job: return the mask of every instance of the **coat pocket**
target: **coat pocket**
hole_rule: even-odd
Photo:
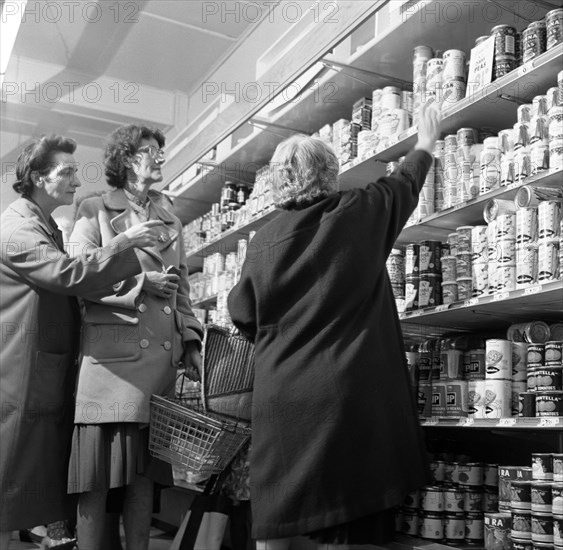
[[[130,323],[85,323],[83,328],[82,341],[82,354],[89,359],[92,364],[101,364],[121,362],[129,362],[138,360],[141,356],[142,348],[144,343],[139,334],[139,325]]]
[[[74,356],[70,353],[59,354],[42,351],[37,351],[33,370],[30,375],[27,405],[30,411],[36,410],[41,415],[57,416],[64,412],[65,403],[72,407],[72,390],[69,372],[73,365]]]

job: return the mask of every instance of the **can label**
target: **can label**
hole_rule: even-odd
[[[563,341],[549,341],[545,343],[545,361],[563,364]]]
[[[440,514],[423,513],[419,522],[419,537],[432,540],[442,540],[444,531],[443,524],[443,516]]]
[[[561,214],[561,204],[556,201],[540,201],[538,208],[538,235],[540,239],[550,238],[558,236]]]
[[[536,391],[562,391],[562,375],[563,367],[557,366],[552,367],[541,367],[536,370]]]
[[[536,416],[541,417],[552,417],[563,416],[563,391],[548,391],[546,392],[536,392]]]
[[[465,534],[466,540],[471,541],[481,541],[484,537],[484,519],[482,514],[478,513],[466,513],[465,522]]]
[[[563,515],[563,483],[554,482],[551,488],[552,492],[552,513],[555,515]]]
[[[504,379],[511,379],[512,375],[512,355],[511,342],[508,340],[494,339],[486,340],[486,374],[487,378]]]
[[[531,481],[519,481],[515,480],[511,482],[510,493],[511,491],[510,505],[512,509],[525,510],[531,510]]]
[[[519,208],[516,213],[516,244],[524,244],[533,242],[537,240],[538,225],[537,216],[537,208]]]
[[[512,510],[512,520],[511,537],[515,538],[524,539],[528,540],[531,539],[531,512],[526,511]]]
[[[559,265],[559,253],[560,245],[559,240],[555,239],[540,241],[538,247],[538,281],[546,281],[555,280]]]
[[[464,512],[473,512],[478,513],[482,512],[483,506],[483,502],[484,494],[482,490],[477,488],[473,489],[466,489],[464,493]]]
[[[527,356],[528,344],[520,342],[511,342],[512,354],[512,380],[515,382],[527,382]]]
[[[553,466],[553,481],[563,482],[563,453],[561,454],[552,454]]]
[[[553,458],[551,453],[532,453],[532,476],[534,480],[553,481]]]
[[[475,350],[470,350],[464,353],[464,376],[466,380],[483,380],[485,377],[485,350],[481,349],[477,349]]]
[[[518,406],[518,416],[532,418],[536,416],[535,411],[535,392],[529,392],[520,392],[518,397],[519,401]]]
[[[552,482],[532,482],[531,487],[531,508],[533,512],[552,512]]]
[[[444,535],[446,539],[446,542],[452,542],[459,541],[463,540],[465,533],[465,519],[463,513],[454,514],[450,514],[446,513],[444,519]]]
[[[446,488],[443,493],[444,497],[444,505],[446,512],[463,512],[464,508],[464,493],[462,490],[454,488]]]
[[[531,537],[533,542],[553,542],[553,518],[551,514],[541,514],[532,512],[531,517]]]
[[[446,384],[443,382],[435,382],[432,386],[432,405],[431,409],[433,417],[446,417]]]

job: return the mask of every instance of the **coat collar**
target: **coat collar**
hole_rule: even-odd
[[[121,233],[128,229],[133,225],[140,223],[140,219],[131,207],[123,189],[115,189],[103,194],[102,198],[105,208],[116,212],[115,216],[111,218],[110,223],[112,227],[117,233]],[[151,209],[154,214],[150,219],[158,219],[164,222],[164,226],[161,230],[161,237],[158,244],[154,247],[143,249],[148,253],[152,253],[160,258],[160,253],[171,245],[179,237],[179,232],[176,225],[179,220],[159,204],[161,199],[161,194],[156,191],[150,190],[148,194],[151,201]]]
[[[25,218],[35,218],[44,230],[53,240],[62,251],[64,249],[62,234],[57,224],[51,216],[47,217],[38,204],[29,197],[23,196],[11,203],[10,208],[19,215]]]

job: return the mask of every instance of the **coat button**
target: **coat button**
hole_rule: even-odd
[[[148,339],[142,339],[139,344],[141,348],[145,349],[149,347],[150,343]]]
[[[167,351],[169,351],[172,347],[172,345],[170,341],[165,341],[163,344],[164,349]]]
[[[172,311],[171,307],[167,306],[166,305],[163,309],[163,310],[166,315],[170,315]]]
[[[143,303],[141,303],[138,307],[138,311],[142,313],[144,313],[147,309],[147,305]]]

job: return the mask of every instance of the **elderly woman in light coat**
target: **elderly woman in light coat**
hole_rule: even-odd
[[[162,179],[164,137],[160,131],[141,126],[130,125],[118,129],[110,136],[105,153],[106,182],[113,188],[101,196],[87,199],[80,204],[70,239],[73,245],[83,247],[103,245],[139,221],[158,220],[163,223],[157,245],[138,250],[138,259],[143,268],[143,274],[125,279],[109,291],[84,294],[84,320],[81,352],[82,356],[76,394],[75,428],[69,474],[69,492],[79,493],[78,518],[78,540],[81,550],[105,550],[102,538],[106,521],[106,501],[121,493],[127,547],[139,550],[147,549],[153,501],[153,481],[172,485],[170,466],[149,457],[148,449],[149,402],[152,394],[171,394],[179,365],[199,369],[202,327],[193,314],[190,304],[188,278],[181,223],[163,204],[162,195],[149,188]]]
[[[142,270],[132,246],[154,246],[158,241],[155,232],[162,222],[150,222],[132,226],[106,243],[104,248],[77,249],[77,258],[71,259],[64,251],[62,234],[50,214],[59,206],[72,204],[79,181],[76,176],[77,164],[73,155],[76,145],[73,140],[53,135],[34,140],[24,148],[17,160],[15,191],[22,196],[6,208],[0,218],[2,241],[0,261],[2,345],[0,349],[0,402],[2,413],[0,428],[0,478],[2,493],[0,508],[0,549],[7,550],[11,532],[74,517],[73,500],[67,497],[67,474],[74,407],[73,394],[81,319],[76,295],[98,291],[125,278],[133,277]]]

